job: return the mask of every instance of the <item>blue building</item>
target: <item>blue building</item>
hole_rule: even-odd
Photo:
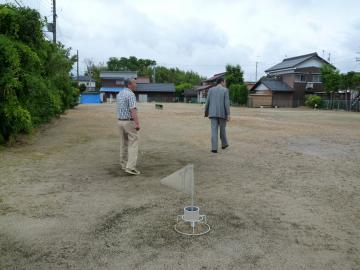
[[[80,96],[80,103],[83,104],[97,104],[101,103],[100,93],[98,92],[83,92]]]

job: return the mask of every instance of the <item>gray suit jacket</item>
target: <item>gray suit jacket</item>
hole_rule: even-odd
[[[217,86],[210,88],[208,92],[205,108],[205,116],[211,118],[216,118],[214,117],[226,119],[230,114],[230,110],[229,91],[228,89],[220,85],[217,85]]]

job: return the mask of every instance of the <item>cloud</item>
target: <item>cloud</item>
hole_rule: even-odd
[[[238,1],[232,0],[222,1],[206,0],[192,1],[188,0],[176,1],[154,0],[109,0],[105,1],[95,0],[90,1],[80,0],[63,0],[58,3],[59,40],[66,45],[79,50],[81,58],[92,58],[97,62],[104,62],[111,56],[134,56],[154,59],[160,64],[194,70],[206,76],[223,71],[227,63],[241,64],[248,79],[255,79],[255,61],[259,62],[258,67],[259,73],[280,61],[286,56],[292,56],[317,51],[321,56],[324,49],[326,56],[330,52],[335,64],[343,70],[354,68],[354,54],[360,44],[359,35],[360,24],[357,13],[360,8],[360,2],[353,0],[341,0],[328,1],[325,5],[319,1],[310,0],[302,1],[262,0],[252,1],[248,0]]]

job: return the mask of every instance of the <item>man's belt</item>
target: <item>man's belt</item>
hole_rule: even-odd
[[[133,118],[125,119],[120,119],[120,118],[117,120],[122,121],[133,121],[134,119]]]

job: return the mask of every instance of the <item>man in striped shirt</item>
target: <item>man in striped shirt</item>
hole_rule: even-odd
[[[139,119],[138,119],[136,103],[136,97],[133,92],[136,88],[136,83],[135,79],[130,80],[125,80],[125,89],[121,90],[118,94],[116,98],[117,102],[117,115],[119,128],[120,138],[120,163],[125,172],[134,175],[138,175],[141,173],[136,168],[138,153],[138,133],[140,129]]]

